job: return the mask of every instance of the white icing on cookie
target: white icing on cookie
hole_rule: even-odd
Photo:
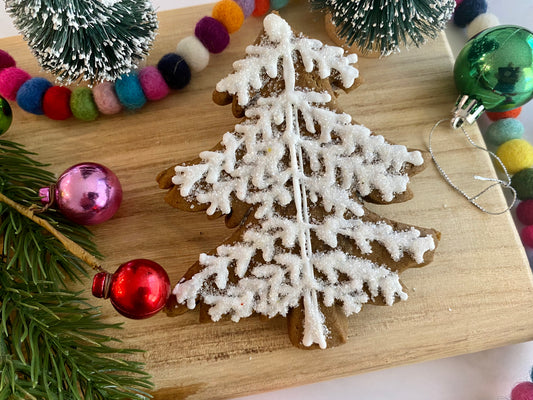
[[[397,275],[386,267],[361,257],[346,254],[336,249],[339,235],[348,238],[364,254],[371,253],[373,241],[381,244],[396,262],[407,256],[419,263],[424,262],[424,254],[435,248],[434,240],[414,228],[399,232],[385,222],[363,222],[364,209],[354,193],[365,196],[376,190],[387,203],[406,190],[409,178],[404,169],[407,164],[420,165],[424,162],[420,151],[409,152],[404,146],[392,145],[363,126],[353,124],[350,116],[327,108],[331,95],[296,86],[295,53],[299,54],[307,73],[317,69],[321,78],[328,78],[335,70],[346,88],[351,86],[359,73],[352,65],[357,59],[355,55],[344,56],[342,49],[324,45],[316,40],[294,36],[288,24],[277,15],[271,14],[264,19],[266,38],[260,45],[248,46],[246,59],[234,63],[235,72],[219,82],[216,89],[238,96],[239,104],[246,107],[246,119],[223,137],[221,150],[200,152],[201,164],[177,167],[172,182],[179,187],[182,196],[192,201],[209,205],[207,213],[230,213],[234,197],[254,207],[257,223],[248,225],[239,243],[218,246],[215,255],[202,254],[199,261],[202,269],[188,280],[182,281],[173,289],[178,301],[193,309],[198,299],[211,306],[209,313],[214,321],[229,313],[234,322],[255,312],[269,316],[284,315],[302,301],[304,306],[304,346],[316,344],[325,349],[328,332],[319,303],[329,306],[340,301],[346,314],[358,313],[363,304],[380,294],[390,306],[396,298],[406,299]],[[284,79],[284,90],[267,98],[252,99],[249,95],[266,83],[263,71],[272,79]],[[312,249],[312,234],[322,241],[330,250],[319,252]],[[328,214],[321,220],[312,220],[310,210],[321,206]],[[290,205],[295,215],[280,214],[275,210]],[[228,281],[232,272],[240,279]]]

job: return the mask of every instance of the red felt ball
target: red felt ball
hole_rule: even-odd
[[[14,59],[5,51],[0,49],[0,70],[2,69],[16,66],[16,63]]]
[[[69,88],[58,86],[53,86],[45,92],[43,99],[43,110],[46,116],[54,120],[64,120],[69,118],[72,114],[70,107],[71,90]]]
[[[533,383],[531,382],[522,382],[520,383],[514,387],[511,393],[511,400],[533,400]]]
[[[528,225],[521,230],[520,235],[523,245],[530,248],[533,248],[533,225]],[[533,400],[533,398],[530,399]]]
[[[519,107],[512,110],[501,112],[491,112],[487,111],[486,113],[488,118],[493,121],[496,121],[501,119],[510,118],[517,118],[520,114],[522,110],[522,107]]]
[[[269,10],[270,8],[270,0],[256,0],[255,3],[255,8],[252,14],[252,15],[257,17],[265,15]]]
[[[522,201],[518,204],[518,205],[516,209],[516,214],[517,218],[522,224],[527,225],[533,225],[533,199]]]

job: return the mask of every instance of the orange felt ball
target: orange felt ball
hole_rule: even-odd
[[[252,14],[252,15],[257,17],[265,15],[269,10],[270,8],[270,0],[256,0],[255,3],[255,8]]]
[[[493,121],[496,121],[501,119],[510,118],[517,118],[520,114],[522,110],[522,107],[519,107],[512,110],[507,111],[503,112],[491,112],[487,111],[486,113],[488,118]]]
[[[230,34],[238,30],[242,26],[244,19],[244,14],[241,8],[235,1],[231,0],[221,0],[215,4],[212,13],[212,17],[222,23]]]

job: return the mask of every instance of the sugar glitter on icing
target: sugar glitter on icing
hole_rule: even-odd
[[[364,197],[377,190],[387,203],[406,190],[409,178],[404,169],[407,164],[420,165],[424,162],[420,152],[407,150],[404,146],[390,144],[363,126],[353,124],[350,116],[327,108],[332,96],[296,86],[295,51],[299,54],[307,73],[317,69],[323,79],[334,73],[349,88],[359,73],[352,65],[358,58],[354,55],[344,56],[342,49],[323,45],[320,41],[293,35],[290,26],[277,15],[271,14],[264,19],[266,37],[260,44],[247,47],[247,57],[234,63],[235,72],[219,82],[216,89],[238,96],[239,104],[246,107],[246,119],[223,137],[221,150],[200,152],[201,164],[176,167],[172,182],[180,188],[180,195],[192,201],[209,205],[207,212],[229,214],[235,198],[253,207],[256,222],[247,226],[238,242],[219,246],[214,255],[200,254],[201,270],[188,279],[177,284],[173,291],[179,302],[193,309],[199,299],[210,306],[209,313],[215,322],[228,313],[235,322],[255,312],[269,316],[284,315],[303,301],[304,319],[303,345],[309,346],[315,343],[325,349],[328,332],[319,302],[328,308],[338,301],[347,315],[359,312],[363,304],[380,295],[390,306],[396,298],[406,299],[397,275],[386,267],[364,258],[346,254],[336,248],[339,235],[349,239],[365,255],[372,251],[372,241],[381,244],[396,262],[407,256],[419,263],[424,262],[424,254],[435,248],[434,239],[413,228],[402,232],[383,221],[376,223],[362,220],[365,210],[354,192]],[[253,92],[265,84],[263,70],[272,79],[284,79],[284,90],[269,97],[255,98]],[[311,238],[313,234],[330,249],[319,252],[313,249]],[[328,213],[320,220],[310,220],[311,210],[319,208]],[[293,215],[283,215],[275,210],[293,204]],[[240,279],[229,281],[230,270]]]

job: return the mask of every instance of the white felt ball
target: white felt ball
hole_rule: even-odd
[[[188,36],[183,39],[179,42],[177,46],[176,51],[185,61],[189,67],[193,72],[197,72],[201,71],[206,68],[209,62],[209,52],[200,41],[194,36]]]
[[[500,24],[498,18],[494,14],[488,13],[482,13],[475,18],[466,28],[466,32],[468,39],[470,39],[477,34],[486,29],[496,26]]]

